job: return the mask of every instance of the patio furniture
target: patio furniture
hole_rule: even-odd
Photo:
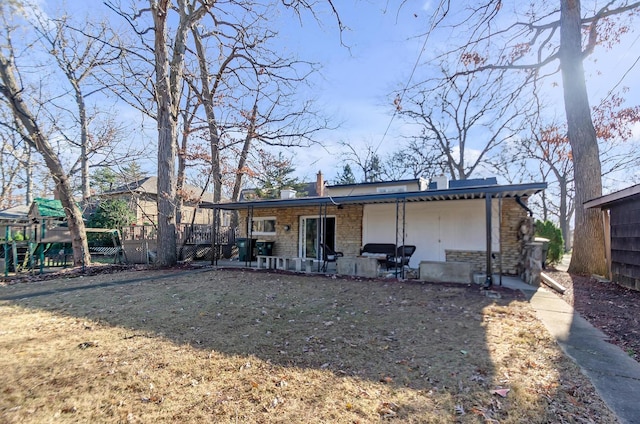
[[[336,262],[338,257],[344,257],[343,252],[337,252],[326,244],[322,245],[323,258],[323,262],[322,271],[326,272],[329,262]]]
[[[395,256],[396,250],[396,245],[389,243],[368,243],[363,246],[360,252],[360,256],[377,259],[380,266],[384,266],[389,256]]]
[[[386,259],[387,256],[394,256],[396,251],[396,245],[391,243],[368,243],[363,246],[360,252],[360,256],[374,257],[381,258],[381,257]]]
[[[405,245],[397,247],[395,254],[387,256],[385,263],[387,270],[394,268],[401,268],[406,265],[408,266],[411,257],[416,250],[416,246],[412,245]]]

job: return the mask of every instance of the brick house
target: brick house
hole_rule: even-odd
[[[489,264],[494,272],[516,275],[521,272],[523,243],[520,231],[524,220],[530,220],[526,203],[528,197],[545,189],[546,183],[498,185],[495,179],[452,181],[440,178],[430,182],[420,179],[346,185],[325,185],[321,173],[317,173],[316,196],[299,198],[286,189],[280,199],[202,205],[213,209],[236,210],[240,213],[239,235],[243,237],[273,242],[273,256],[321,259],[318,246],[325,244],[334,250],[343,252],[345,256],[358,256],[363,245],[369,243],[392,243],[398,245],[415,245],[417,249],[411,258],[410,266],[416,268],[421,261],[471,262],[475,271],[484,272]]]

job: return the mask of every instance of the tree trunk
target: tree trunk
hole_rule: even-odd
[[[599,210],[585,210],[583,206],[584,202],[602,196],[601,166],[596,135],[591,116],[584,74],[583,63],[580,5],[580,0],[561,0],[561,20],[560,59],[564,90],[564,98],[569,140],[572,148],[575,180],[575,200],[576,204],[573,252],[569,272],[579,274],[596,274],[605,275],[606,268],[603,225]]]
[[[173,115],[174,110],[171,92],[170,75],[170,69],[168,57],[168,49],[166,44],[168,36],[166,19],[168,11],[168,1],[160,1],[154,11],[155,35],[155,52],[156,86],[155,92],[157,107],[158,146],[157,206],[158,212],[157,258],[159,266],[173,266],[177,261],[176,208],[175,202],[176,196],[176,183],[175,172],[177,116]]]
[[[178,155],[178,163],[176,189],[178,194],[184,190],[186,175],[185,177],[186,169],[186,155],[188,144],[190,121],[187,116],[187,113],[183,113],[183,125],[181,146]],[[184,197],[180,195],[177,195],[176,200],[176,222],[178,225],[183,223],[183,216]],[[195,217],[195,210],[194,215]]]
[[[158,142],[158,198],[157,202],[158,212],[158,266],[174,266],[177,262],[176,203],[176,185],[175,164],[177,148],[177,125],[184,71],[184,58],[187,46],[186,42],[189,30],[212,7],[214,3],[203,2],[197,10],[193,11],[187,4],[186,0],[179,0],[176,8],[179,16],[175,34],[169,38],[167,21],[172,5],[171,0],[149,0],[153,14],[155,35],[154,43],[156,82],[155,92],[157,108]],[[167,44],[169,40],[174,40],[171,50]],[[169,62],[169,50],[173,54]]]
[[[10,105],[14,114],[23,126],[29,135],[27,139],[28,143],[43,156],[46,164],[53,177],[63,207],[67,218],[67,222],[72,241],[74,265],[90,264],[90,258],[82,213],[74,201],[72,189],[67,175],[53,148],[48,142],[37,124],[34,116],[22,98],[22,92],[16,81],[11,63],[0,52],[0,77],[3,81],[0,85],[0,92]]]
[[[557,178],[560,186],[560,195],[559,218],[559,223],[564,242],[564,250],[568,252],[571,248],[569,221],[567,202],[568,194],[568,184],[565,177],[561,178]]]
[[[233,188],[232,199],[233,201],[238,202],[242,185],[242,180],[245,173],[245,168],[249,152],[254,135],[256,125],[257,113],[257,97],[253,107],[253,108],[243,147],[242,151],[238,159],[238,164]]]
[[[88,125],[86,113],[86,105],[82,93],[78,84],[74,81],[72,84],[74,87],[77,105],[78,104],[79,120],[81,131],[81,185],[82,197],[84,201],[88,200],[91,195],[90,190],[89,163],[88,158],[89,147],[88,144],[89,143],[88,136]]]
[[[33,174],[32,151],[31,146],[26,146],[26,164],[25,168],[26,178],[26,190],[25,195],[26,205],[30,206],[33,201]]]
[[[217,81],[212,91],[209,86],[210,80],[208,66],[206,57],[206,53],[203,47],[200,35],[197,28],[193,28],[193,34],[198,58],[202,88],[201,93],[206,116],[209,135],[209,139],[211,155],[211,165],[212,167],[211,174],[213,178],[214,190],[213,202],[217,203],[221,202],[222,184],[221,162],[220,155],[220,142],[219,131],[213,105],[213,95],[217,89]],[[219,77],[223,70],[228,64],[231,58],[229,56],[224,62],[218,74]]]

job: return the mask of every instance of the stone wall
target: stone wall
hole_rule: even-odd
[[[296,207],[294,208],[280,208],[254,209],[253,218],[264,217],[276,217],[276,236],[256,235],[252,238],[275,242],[273,255],[282,256],[297,257],[298,253],[300,217],[305,216],[319,216],[319,207]],[[327,207],[326,216],[336,216],[336,251],[341,251],[346,256],[359,256],[362,240],[362,227],[363,205],[344,205],[339,208],[332,205]],[[239,229],[240,237],[248,236],[246,223],[247,215],[247,210],[240,210],[240,216]],[[285,230],[285,226],[289,226],[289,230]]]
[[[527,211],[516,203],[515,199],[503,199],[502,204],[501,224],[500,233],[500,240],[502,256],[502,273],[509,275],[518,275],[522,273],[523,262],[522,254],[524,246],[521,234],[521,227],[523,220],[528,220]],[[447,262],[471,262],[474,272],[480,272],[484,273],[486,270],[486,251],[468,250],[445,250],[445,257]],[[493,253],[494,257],[492,260],[492,271],[496,273],[500,272],[500,251]]]

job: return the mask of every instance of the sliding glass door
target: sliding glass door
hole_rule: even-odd
[[[318,216],[300,217],[300,230],[299,253],[300,257],[314,259],[322,259],[320,246],[323,243],[333,250],[335,249],[336,218],[331,216],[319,218]]]

